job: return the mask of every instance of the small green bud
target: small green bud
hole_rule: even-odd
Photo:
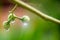
[[[4,21],[3,24],[5,29],[8,30],[10,26],[10,23],[8,21]]]
[[[21,19],[22,22],[26,22],[30,21],[30,18],[27,16],[23,16]]]
[[[10,21],[14,21],[16,17],[16,15],[12,13],[10,13],[8,17],[9,22]]]

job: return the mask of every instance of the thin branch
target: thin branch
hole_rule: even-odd
[[[44,18],[43,19],[51,21],[55,23],[60,24],[60,20],[57,19],[47,15],[38,10],[31,6],[26,3],[22,2],[24,1],[18,0],[13,0],[13,2],[14,2],[20,6],[32,12],[40,17]]]
[[[12,13],[13,13],[17,7],[17,3],[11,10],[12,11],[8,11]]]

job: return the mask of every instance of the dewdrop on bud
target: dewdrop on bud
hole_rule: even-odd
[[[4,27],[7,31],[9,29],[10,25],[11,24],[7,21],[4,21],[3,24]]]
[[[27,16],[24,16],[21,18],[22,22],[29,22],[30,20],[31,19]]]

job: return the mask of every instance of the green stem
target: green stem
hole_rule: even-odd
[[[8,12],[13,13],[17,7],[17,3],[11,10],[11,11]]]
[[[24,1],[18,0],[13,0],[13,2],[14,2],[20,6],[32,12],[40,17],[44,18],[43,19],[51,21],[55,23],[60,24],[60,20],[57,19],[47,15],[38,10],[31,6],[26,3],[22,2]]]

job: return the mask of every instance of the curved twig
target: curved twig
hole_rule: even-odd
[[[60,20],[57,19],[47,15],[43,13],[31,6],[26,3],[22,2],[24,1],[18,0],[14,0],[12,1],[19,5],[28,10],[32,12],[40,17],[42,17],[44,19],[51,21],[55,23],[60,24]]]

